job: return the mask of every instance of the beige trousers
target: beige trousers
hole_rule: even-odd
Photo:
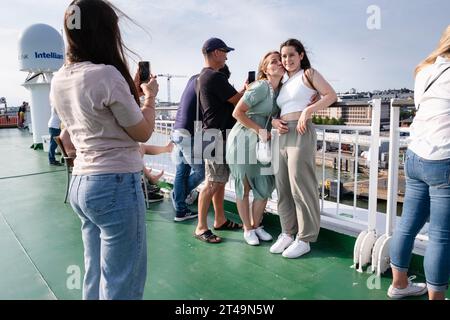
[[[316,242],[320,228],[320,213],[318,183],[315,172],[316,132],[310,119],[307,124],[307,131],[303,136],[296,132],[297,121],[288,121],[289,132],[280,136],[279,143],[279,171],[275,174],[278,199],[278,212],[281,222],[282,232],[292,235],[297,235],[299,239],[308,242]]]

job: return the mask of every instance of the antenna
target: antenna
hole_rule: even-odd
[[[51,114],[49,98],[50,86],[53,72],[59,70],[64,62],[64,42],[62,36],[57,30],[50,26],[45,24],[34,24],[25,29],[21,34],[18,41],[19,63],[20,71],[30,72],[27,77],[23,86],[29,90],[31,95],[31,114],[33,138],[33,149],[42,148],[42,136],[48,135],[48,120]]]
[[[186,78],[188,77],[184,75],[180,75],[164,74],[159,74],[156,76],[161,77],[166,77],[167,79],[167,96],[168,103],[171,103],[171,89],[170,80],[173,78]]]

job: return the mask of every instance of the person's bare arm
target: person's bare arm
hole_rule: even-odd
[[[248,84],[249,83],[245,82],[244,87],[242,90],[238,92],[233,96],[230,99],[226,100],[235,106],[238,104],[245,92],[248,86]]]
[[[332,104],[337,101],[337,94],[331,86],[323,77],[318,71],[310,69],[306,71],[310,73],[309,79],[312,79],[313,85],[319,93],[321,95],[321,99],[314,103],[308,106],[302,113],[298,121],[297,130],[300,134],[304,134],[306,131],[306,121],[312,118],[312,114],[322,109],[326,108]]]
[[[149,140],[154,129],[155,123],[155,99],[158,92],[158,84],[155,77],[151,77],[150,82],[141,84],[141,89],[143,90],[145,97],[144,104],[141,109],[141,111],[144,117],[139,123],[133,126],[124,128],[127,133],[130,137],[136,141],[141,142],[145,142]]]
[[[172,152],[173,148],[173,144],[174,143],[170,142],[165,146],[159,146],[143,144],[141,145],[143,150],[144,154],[151,155],[156,155],[164,153],[168,153]]]
[[[310,114],[326,108],[332,104],[337,101],[337,95],[332,87],[323,77],[318,71],[314,70],[311,77],[314,85],[319,94],[320,94],[321,98],[317,100],[306,108]]]
[[[269,140],[267,130],[265,130],[255,122],[249,118],[245,113],[249,110],[249,106],[241,99],[234,110],[233,115],[234,118],[247,128],[252,130],[253,131],[264,141]]]
[[[61,142],[68,157],[76,158],[76,149],[71,140],[70,135],[67,130],[68,129],[63,129],[60,134],[59,136],[61,140]]]

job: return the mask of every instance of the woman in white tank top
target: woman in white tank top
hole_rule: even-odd
[[[290,39],[281,45],[280,51],[283,65],[287,71],[277,102],[280,109],[280,119],[274,119],[271,124],[280,132],[279,147],[279,165],[278,170],[275,174],[278,197],[278,211],[282,228],[282,232],[278,239],[270,249],[270,253],[282,253],[285,258],[296,258],[310,251],[309,242],[316,242],[320,227],[320,214],[318,188],[318,183],[315,174],[316,133],[311,121],[313,113],[329,106],[336,101],[337,97],[335,92],[326,80],[316,71],[312,69],[303,45],[297,39]],[[318,92],[321,97],[317,102],[310,104],[311,99]]]

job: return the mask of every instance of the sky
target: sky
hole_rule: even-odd
[[[201,48],[204,41],[211,37],[219,37],[236,50],[229,53],[227,62],[232,73],[230,82],[239,90],[242,86],[249,70],[256,70],[260,59],[266,52],[279,49],[279,45],[289,38],[297,38],[304,44],[313,67],[323,74],[337,92],[345,92],[353,88],[359,91],[367,91],[400,88],[413,88],[413,71],[416,65],[434,50],[443,31],[449,23],[450,0],[314,0],[163,0],[110,0],[143,28],[125,20],[120,22],[125,44],[140,56],[129,60],[131,72],[135,72],[139,59],[151,61],[152,73],[182,75],[188,78],[172,78],[171,83],[172,102],[178,102],[189,76],[199,72],[204,64]],[[15,106],[30,100],[29,92],[21,86],[28,73],[19,71],[17,42],[21,32],[30,25],[37,23],[46,23],[60,32],[63,28],[63,13],[71,1],[61,0],[17,0],[0,2],[0,83],[0,97],[6,97],[9,106]],[[167,101],[167,82],[165,78],[159,78],[160,90],[158,97],[161,101]]]

